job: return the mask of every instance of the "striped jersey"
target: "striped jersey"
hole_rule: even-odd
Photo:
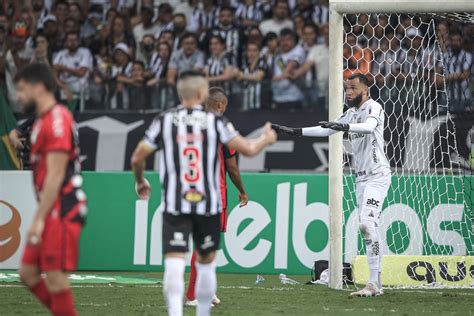
[[[226,144],[239,134],[226,118],[204,111],[202,105],[197,105],[191,109],[186,108],[180,105],[157,116],[147,130],[143,142],[153,149],[159,150],[160,172],[160,180],[162,188],[162,193],[160,210],[164,212],[182,214],[213,215],[220,213],[222,209],[221,194],[221,179],[220,175],[221,163],[219,156],[220,144]]]

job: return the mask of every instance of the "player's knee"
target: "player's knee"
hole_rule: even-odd
[[[31,287],[35,285],[40,280],[41,276],[36,270],[29,267],[22,266],[21,268],[20,266],[19,274],[21,282],[25,285],[29,287]]]
[[[362,219],[360,222],[359,227],[363,235],[366,240],[372,238],[373,227],[375,224],[374,222]]]
[[[48,289],[51,293],[56,293],[66,289],[69,288],[69,284],[68,275],[65,273],[61,271],[52,271],[46,273],[46,285]]]
[[[216,252],[214,251],[210,251],[212,252],[199,253],[198,251],[197,262],[199,262],[201,264],[209,264],[213,262],[216,256]]]

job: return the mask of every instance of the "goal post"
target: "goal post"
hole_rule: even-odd
[[[344,68],[343,57],[344,35],[344,15],[349,14],[443,14],[462,12],[474,12],[474,0],[429,0],[400,0],[396,1],[390,0],[329,0],[329,27],[330,31],[329,42],[330,59],[329,72],[329,119],[333,120],[341,115],[343,111],[343,74]],[[329,251],[329,287],[335,289],[341,289],[343,285],[342,277],[345,234],[343,230],[344,220],[344,150],[342,133],[338,133],[329,137],[329,199],[330,215],[329,240],[330,244]],[[446,169],[451,168],[443,165],[439,171],[444,175]],[[434,79],[426,84],[435,86]],[[447,111],[447,119],[449,119],[449,111]],[[409,100],[404,103],[410,105]],[[457,149],[455,142],[453,148]],[[435,102],[441,102],[437,98]],[[439,107],[444,106],[437,103]],[[446,90],[446,84],[443,89]]]

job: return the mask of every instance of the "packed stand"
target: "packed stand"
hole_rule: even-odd
[[[21,1],[4,1],[0,19],[0,36],[2,89],[14,111],[18,111],[13,80],[18,69],[33,61],[48,63],[55,72],[60,90],[59,96],[71,109],[120,111],[141,110],[157,111],[166,109],[177,103],[176,80],[181,72],[192,69],[202,71],[208,78],[212,86],[221,86],[229,97],[231,110],[250,111],[262,109],[327,111],[329,71],[329,13],[327,0],[258,0],[233,1],[191,0],[183,3],[178,0],[159,4],[152,0],[135,1],[131,0],[25,0]],[[391,60],[419,59],[417,51],[397,49],[407,37],[416,44],[417,37],[423,38],[426,29],[419,29],[413,19],[402,21],[397,29],[397,21],[391,21],[385,16],[347,16],[345,23],[347,35],[344,48],[345,78],[354,72],[363,72],[372,77],[375,97],[391,101],[393,89],[383,89],[388,84],[402,85],[401,75],[394,79],[394,72],[403,74],[403,78],[409,77],[410,68],[402,63],[395,69]],[[454,110],[471,109],[472,47],[473,25],[438,23],[437,30],[443,50],[460,58],[446,58],[447,84]],[[420,46],[433,44],[421,41]]]

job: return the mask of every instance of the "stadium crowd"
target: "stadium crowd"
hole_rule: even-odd
[[[229,96],[232,110],[280,109],[303,109],[313,111],[327,111],[329,70],[328,25],[328,0],[233,0],[227,1],[197,0],[164,2],[149,0],[3,0],[0,9],[0,57],[1,87],[14,111],[19,111],[13,86],[14,78],[19,69],[32,61],[43,61],[54,69],[60,88],[60,99],[79,110],[161,110],[173,106],[177,97],[175,90],[176,79],[180,72],[192,69],[204,72],[213,86],[221,86]],[[472,110],[472,59],[474,28],[472,23],[461,24],[442,22],[435,24],[442,56],[428,68],[425,54],[418,53],[434,43],[433,36],[429,35],[429,25],[407,16],[396,17],[397,21],[384,15],[347,16],[345,21],[346,37],[344,48],[345,78],[355,72],[367,73],[373,81],[374,96],[385,101],[401,100],[402,87],[415,78],[423,84],[441,85],[436,75],[444,66],[446,73],[445,79],[453,110]],[[434,71],[427,77],[419,74],[429,68]]]

